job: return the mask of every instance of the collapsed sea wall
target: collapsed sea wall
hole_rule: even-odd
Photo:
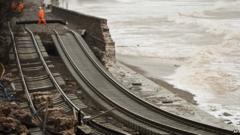
[[[93,51],[95,54],[106,67],[111,66],[111,64],[115,62],[115,44],[111,37],[107,23],[106,19],[88,15],[83,14],[73,11],[54,6],[52,8],[52,13],[58,17],[68,21],[69,25],[69,27],[75,29],[73,30],[78,30],[82,29],[86,30],[86,34],[84,37],[87,43]]]

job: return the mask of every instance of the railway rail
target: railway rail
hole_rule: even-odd
[[[60,79],[62,78],[56,73],[52,73],[51,68],[55,66],[48,60],[46,60],[48,56],[41,42],[39,37],[34,35],[30,29],[26,28],[24,29],[29,33],[22,36],[15,37],[9,23],[9,29],[11,34],[11,38],[13,42],[13,51],[18,68],[18,70],[14,69],[12,71],[19,71],[21,77],[15,81],[17,85],[17,90],[21,91],[23,89],[27,99],[27,101],[31,109],[32,114],[37,117],[41,125],[38,132],[34,131],[35,133],[40,132],[44,132],[53,133],[53,131],[49,131],[48,126],[46,123],[49,113],[45,113],[48,111],[60,110],[60,112],[64,111],[64,114],[62,114],[62,117],[74,116],[75,120],[80,121],[82,120],[77,117],[79,113],[83,117],[85,114],[76,104],[76,100],[77,96],[71,93],[67,94],[62,88],[61,85],[64,85],[64,81]],[[128,133],[109,128],[91,119],[85,123],[94,129],[95,129],[94,134],[124,135]],[[19,80],[21,80],[21,84],[18,84]],[[52,103],[50,101],[52,97]],[[42,98],[44,100],[38,100]],[[73,103],[73,99],[75,100]]]
[[[128,125],[134,128],[140,132],[144,134],[166,134],[189,135],[232,135],[233,131],[228,130],[197,122],[187,119],[183,118],[160,109],[153,105],[137,97],[131,93],[113,78],[110,73],[106,70],[91,51],[87,44],[81,36],[75,32],[69,29],[69,32],[64,34],[60,34],[56,31],[52,37],[55,43],[57,49],[64,62],[72,74],[78,82],[91,97],[104,108],[108,109],[112,108],[116,108],[112,113],[115,117],[121,120]]]
[[[36,119],[40,122],[42,121],[39,115],[35,115],[37,114],[37,111],[35,107],[31,98],[27,84],[25,79],[21,65],[20,59],[19,56],[18,51],[15,40],[16,40],[14,34],[10,25],[10,22],[8,25],[9,29],[12,42],[13,51],[15,56],[15,59],[17,63],[16,62],[19,72],[19,76],[20,74],[22,84],[23,90],[27,99],[27,103],[24,104],[26,104],[30,107],[31,108],[29,108],[32,113]],[[39,128],[36,130],[33,131],[35,132],[30,134],[41,134],[44,132]],[[26,106],[22,106],[23,108]],[[31,132],[31,129],[30,130]]]

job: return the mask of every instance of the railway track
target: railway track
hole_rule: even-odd
[[[80,121],[80,118],[78,118],[78,114],[85,115],[85,113],[77,106],[80,102],[77,96],[73,93],[69,93],[62,88],[65,84],[59,73],[53,73],[54,66],[50,60],[48,60],[48,54],[43,46],[39,37],[34,35],[30,29],[26,28],[27,33],[19,36],[14,36],[12,31],[10,25],[9,26],[11,36],[13,43],[13,49],[12,53],[15,55],[10,55],[10,60],[16,60],[16,64],[13,62],[11,65],[19,68],[12,68],[12,72],[19,72],[20,76],[14,80],[16,87],[16,93],[24,94],[27,99],[27,102],[22,103],[24,109],[29,105],[31,113],[40,121],[39,130],[34,130],[35,133],[43,133],[41,132],[54,133],[54,128],[64,128],[62,127],[54,127],[52,123],[57,122],[61,123],[61,120],[67,120],[68,122],[75,121]],[[94,130],[93,134],[100,135],[100,134],[119,135],[126,135],[127,133],[107,127],[93,120],[88,120],[86,123]],[[69,126],[73,123],[65,123]]]
[[[42,122],[40,116],[35,114],[37,114],[37,111],[34,105],[31,97],[29,91],[25,78],[23,72],[21,65],[20,58],[19,59],[20,55],[19,57],[18,51],[15,40],[16,40],[12,30],[10,24],[7,25],[9,25],[9,29],[12,42],[12,48],[13,46],[12,53],[13,53],[12,56],[15,56],[11,58],[16,60],[16,62],[15,66],[17,66],[18,67],[19,73],[21,79],[20,80],[22,83],[22,93],[24,93],[27,99],[20,102],[20,107],[27,111],[31,112],[33,115],[38,121],[40,123]],[[41,128],[40,127],[36,127],[38,128],[33,130],[31,128],[30,130],[31,134],[38,134],[43,134],[43,132]],[[28,107],[29,105],[29,109]],[[16,93],[17,95],[17,92]]]
[[[80,35],[75,32],[70,30],[69,33],[61,34],[61,35],[56,31],[52,37],[59,53],[69,70],[78,82],[91,97],[104,108],[108,109],[113,108],[117,108],[111,114],[123,122],[139,131],[143,134],[166,134],[189,135],[232,135],[233,131],[228,130],[197,122],[186,119],[175,115],[160,109],[155,106],[144,101],[137,97],[131,93],[113,78],[109,72],[105,69],[92,52],[84,40]]]
[[[14,37],[12,33],[12,37],[14,42],[13,47],[13,51],[17,62],[18,70],[20,74],[20,78],[15,78],[14,82],[16,86],[16,92],[21,93],[24,89],[24,93],[27,98],[28,103],[24,105],[29,104],[32,114],[38,118],[41,129],[43,133],[54,133],[65,132],[65,130],[74,130],[75,123],[77,119],[74,114],[73,107],[66,100],[65,94],[59,85],[64,85],[64,81],[58,73],[52,73],[48,67],[53,67],[50,60],[47,64],[43,58],[48,56],[41,43],[39,38],[34,36],[32,32],[28,29],[26,29],[28,33]],[[56,123],[64,123],[64,125],[56,125]],[[17,71],[13,67],[12,72]],[[72,127],[66,127],[70,125]]]

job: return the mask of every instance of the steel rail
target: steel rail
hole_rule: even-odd
[[[72,102],[65,93],[56,80],[48,66],[43,56],[35,37],[31,30],[28,28],[26,28],[27,32],[30,34],[32,39],[34,43],[34,45],[40,58],[43,65],[48,74],[48,75],[50,78],[52,82],[57,89],[58,91],[61,95],[64,100],[73,108],[82,114],[84,115],[86,114]],[[107,133],[111,133],[113,135],[126,135],[124,134],[116,131],[105,127],[91,120],[87,123],[93,127],[97,128],[101,128],[99,129],[103,130]]]
[[[121,132],[119,132],[115,130],[111,129],[101,125],[96,122],[92,120],[89,121],[85,124],[91,125],[89,126],[94,127],[96,127],[102,130],[105,130],[107,134],[108,133],[111,133],[113,135],[127,135]],[[69,55],[68,53],[64,53],[68,56],[67,57],[76,70],[79,70],[77,66],[73,63],[73,61]],[[56,34],[59,41],[61,45],[63,44],[63,42],[60,37],[58,32],[55,30],[54,29],[55,34]],[[85,115],[85,113],[81,111],[82,114]],[[82,77],[86,79],[86,77],[82,76]],[[64,48],[63,48],[64,50],[66,49]],[[63,47],[64,47],[64,46],[60,46]],[[88,79],[87,81],[89,82]]]
[[[98,130],[103,132],[108,135],[129,135],[131,134],[127,134],[120,132],[117,131],[106,127],[107,126],[104,126],[92,120],[87,123],[87,124],[92,127]]]
[[[0,79],[2,79],[5,73],[5,68],[3,64],[1,63],[0,62],[0,66],[2,70],[2,71],[0,75]]]
[[[80,111],[80,110],[68,97],[62,89],[56,80],[49,68],[45,60],[39,47],[38,42],[37,42],[33,33],[29,28],[26,28],[27,32],[30,34],[32,39],[34,43],[34,45],[40,58],[43,65],[48,74],[48,75],[50,78],[52,82],[58,91],[66,102],[72,107],[78,111]]]
[[[33,103],[31,96],[29,92],[29,89],[27,85],[26,80],[24,76],[23,71],[21,66],[21,62],[19,57],[18,50],[17,50],[15,37],[10,24],[8,21],[8,27],[9,29],[12,42],[12,45],[15,57],[17,64],[17,65],[21,79],[22,83],[22,86],[24,90],[24,92],[26,96],[28,103],[30,107],[30,110],[34,118],[35,117],[39,123],[42,123],[42,120],[37,111]],[[39,124],[38,127],[39,127],[41,131],[39,132],[42,132],[41,126]],[[44,133],[42,134],[44,135]]]
[[[85,41],[84,40],[84,39],[75,32],[73,30],[69,30],[74,36],[75,38],[78,42],[80,46],[89,59],[96,67],[102,75],[106,77],[109,81],[126,94],[133,98],[138,102],[139,102],[145,106],[166,116],[175,120],[180,121],[188,125],[208,131],[220,134],[231,134],[234,132],[229,130],[216,127],[198,122],[187,119],[173,114],[165,111],[152,104],[141,99],[132,93],[127,90],[124,86],[115,80],[105,68],[105,67],[102,66],[96,57],[92,52]]]
[[[19,71],[19,72],[21,79],[24,90],[26,96],[32,112],[34,115],[35,117],[37,113],[37,112],[32,100],[31,96],[29,92],[28,86],[27,86],[25,78],[23,72],[21,65],[21,63],[18,52],[16,45],[15,37],[12,30],[10,23],[8,21],[8,27],[10,32],[12,43],[14,53],[17,64]],[[41,121],[40,117],[37,118]]]
[[[146,125],[151,125],[149,128],[155,127],[154,128],[159,131],[158,132],[162,131],[166,131],[170,133],[185,135],[197,135],[197,134],[190,132],[186,130],[176,128],[169,125],[165,125],[157,122],[153,120],[147,119],[141,115],[134,112],[130,112],[128,109],[118,105],[119,104],[115,102],[111,100],[111,99],[100,92],[98,90],[87,78],[76,65],[73,60],[69,54],[69,53],[65,47],[63,42],[57,31],[54,31],[59,41],[61,47],[65,53],[65,54],[74,68],[78,73],[78,74],[89,87],[100,97],[106,102],[112,106],[117,108],[115,109],[121,112],[122,112],[129,117],[133,118],[138,121],[145,124]],[[147,131],[152,133],[154,134],[158,134],[157,132],[146,129]]]

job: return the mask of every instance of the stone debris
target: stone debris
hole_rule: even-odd
[[[229,120],[224,120],[225,123],[230,125],[231,124],[233,123]]]
[[[173,103],[173,101],[171,100],[166,100],[168,99],[164,100],[161,102],[165,104]]]
[[[14,134],[20,134],[22,135],[29,134],[28,128],[37,126],[37,123],[30,113],[23,109],[17,104],[14,102],[0,102],[0,132],[7,134],[11,133]]]
[[[120,63],[116,63],[116,64],[109,68],[109,70],[116,79],[129,89],[130,93],[131,92],[140,98],[141,98],[155,105],[161,109],[168,112],[172,113],[185,118],[196,121],[208,124],[222,128],[225,128],[232,129],[232,127],[228,125],[224,124],[224,122],[221,118],[220,120],[215,118],[209,114],[201,110],[196,106],[189,103],[185,100],[179,97],[169,90],[172,88],[167,85],[166,87],[164,83],[158,83],[161,85],[158,85],[150,80],[132,70],[124,65]],[[136,86],[140,89],[136,89],[133,87],[137,87],[132,85],[132,82],[141,82],[142,84],[141,86]],[[214,107],[211,108],[212,112],[218,110]]]
[[[0,117],[0,122],[1,120],[0,127],[0,131],[3,133],[7,134],[11,133],[22,134],[28,134],[29,132],[26,126],[25,125],[21,125],[21,122],[16,119],[9,117]]]
[[[225,116],[232,116],[232,114],[225,112],[222,114]]]
[[[142,86],[142,83],[140,82],[132,82],[132,85],[135,86]]]
[[[34,104],[38,106],[39,107],[45,107],[47,102],[49,107],[53,106],[53,95],[49,92],[35,92],[31,94],[33,95],[32,96]]]
[[[53,102],[54,98],[53,94],[50,92],[33,92],[32,95],[34,104],[40,108],[39,113],[42,118],[44,118],[47,113],[47,119],[46,124],[47,130],[53,133],[67,135],[71,135],[75,134],[75,127],[77,122],[73,117],[72,115],[66,115],[66,113],[62,107],[54,107],[54,106]]]
[[[68,135],[72,134],[70,135],[76,134],[74,133],[75,129],[74,127],[76,126],[77,122],[73,117],[73,116],[68,115],[64,114],[64,113],[63,109],[60,109],[57,108],[53,109],[48,112],[48,115],[47,126],[51,127],[48,129],[56,133],[59,133]]]

